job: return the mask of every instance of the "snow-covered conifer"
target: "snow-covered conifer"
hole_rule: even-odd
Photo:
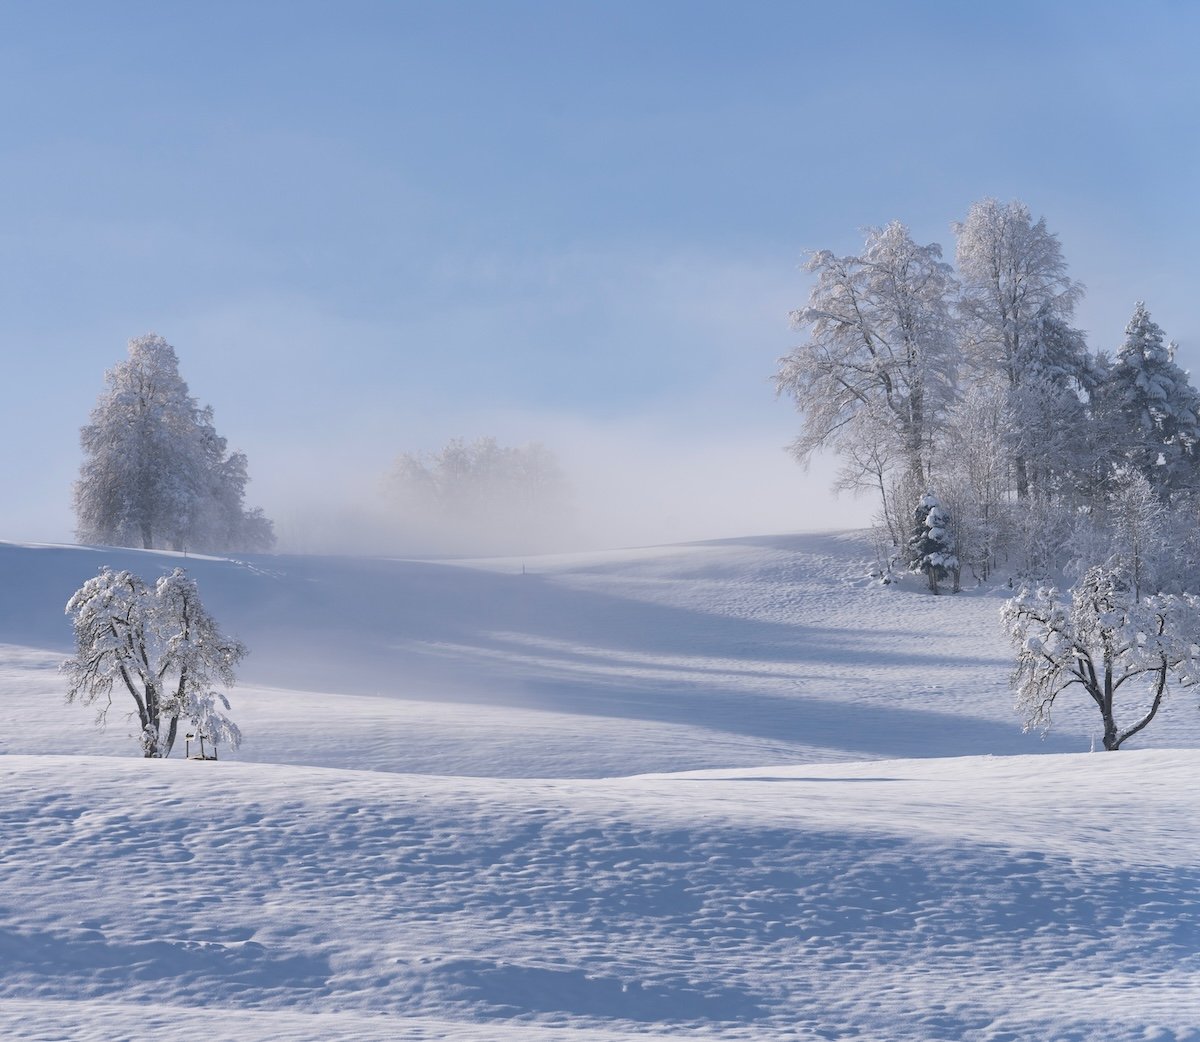
[[[927,492],[921,499],[915,511],[915,523],[913,533],[908,545],[909,555],[909,571],[925,574],[932,593],[939,594],[939,583],[950,577],[955,578],[955,592],[958,585],[959,562],[954,551],[954,540],[951,532],[949,515],[933,492]]]
[[[1116,458],[1126,460],[1140,471],[1163,498],[1180,489],[1195,490],[1200,482],[1200,393],[1191,384],[1188,373],[1174,362],[1175,344],[1166,344],[1163,330],[1152,320],[1144,304],[1139,301],[1125,332],[1125,338],[1098,394],[1097,411],[1108,424],[1113,438],[1112,451]]]
[[[181,718],[189,721],[214,742],[237,748],[242,734],[227,714],[231,705],[216,685],[233,686],[234,668],[247,652],[242,643],[221,633],[200,601],[195,582],[180,568],[160,578],[153,588],[128,571],[105,568],[72,596],[65,609],[73,624],[77,653],[62,666],[69,680],[67,700],[99,705],[97,720],[103,725],[112,700],[111,691],[118,680],[131,696],[139,724],[138,737],[145,757],[169,757]]]

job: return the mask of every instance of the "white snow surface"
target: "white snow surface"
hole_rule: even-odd
[[[549,558],[443,561],[265,557],[238,561],[126,550],[0,544],[0,816],[0,1039],[622,1041],[635,1039],[1108,1040],[1200,1040],[1200,844],[1195,831],[1200,729],[1194,695],[1178,695],[1127,751],[1087,754],[1099,721],[1080,698],[1064,704],[1050,738],[1021,734],[1006,681],[1012,658],[997,617],[1006,588],[933,598],[914,582],[881,589],[862,580],[867,549],[856,535],[770,537]],[[71,649],[65,600],[104,564],[153,577],[185,565],[216,619],[252,649],[231,701],[247,742],[215,763],[140,760],[119,693],[105,733],[93,730],[91,709],[65,705],[57,665]]]

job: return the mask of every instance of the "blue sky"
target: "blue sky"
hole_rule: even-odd
[[[608,512],[617,539],[688,537],[854,523],[864,507],[827,496],[828,467],[806,475],[781,453],[797,421],[768,385],[777,358],[795,342],[786,315],[808,295],[799,264],[808,248],[855,249],[861,226],[903,219],[919,239],[954,248],[949,226],[979,197],[1022,198],[1060,235],[1071,270],[1090,290],[1078,316],[1094,347],[1115,345],[1137,298],[1180,344],[1183,364],[1200,368],[1200,328],[1194,303],[1200,98],[1193,58],[1200,8],[1189,4],[952,4],[618,3],[210,3],[0,3],[0,352],[0,462],[6,538],[68,540],[72,527],[68,493],[79,462],[77,432],[127,339],[153,328],[175,344],[194,394],[215,409],[218,429],[251,458],[251,499],[293,529],[316,507],[369,496],[398,451],[434,448],[455,435],[546,441],[576,473],[588,511]]]

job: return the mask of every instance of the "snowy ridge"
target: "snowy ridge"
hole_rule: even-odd
[[[1007,657],[991,591],[934,599],[918,589],[871,589],[857,578],[863,548],[852,537],[800,536],[524,561],[434,562],[279,559],[187,562],[216,618],[252,648],[233,708],[249,739],[235,762],[140,761],[120,725],[94,739],[87,712],[64,709],[55,664],[67,650],[66,595],[101,565],[171,569],[171,554],[2,546],[0,682],[9,711],[0,757],[0,1035],[11,1038],[618,1040],[657,1038],[967,1040],[1200,1039],[1200,866],[1192,805],[1199,764],[1192,700],[1170,705],[1135,750],[1082,756],[1095,727],[1082,704],[1048,741],[1021,734],[1006,689]]]

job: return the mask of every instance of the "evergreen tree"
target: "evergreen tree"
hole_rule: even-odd
[[[936,595],[940,592],[938,584],[953,576],[955,593],[958,588],[959,563],[954,551],[954,540],[950,530],[950,517],[935,494],[931,490],[921,498],[915,511],[915,522],[912,536],[909,541],[909,570],[926,575],[930,591]]]
[[[1151,318],[1143,302],[1138,302],[1126,330],[1123,344],[1097,397],[1098,420],[1107,425],[1114,461],[1126,460],[1142,473],[1163,500],[1177,490],[1197,488],[1200,459],[1195,448],[1200,441],[1200,393],[1191,385],[1188,373],[1174,363],[1175,345],[1166,343],[1163,331]]]

